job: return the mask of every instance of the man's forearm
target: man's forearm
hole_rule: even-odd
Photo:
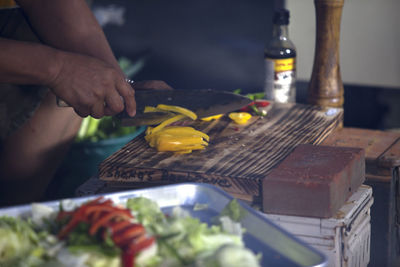
[[[33,27],[43,42],[58,49],[73,52],[79,53],[95,57],[104,61],[121,71],[111,49],[101,28],[91,11],[84,0],[17,0],[18,4],[22,7]]]
[[[47,85],[56,77],[60,67],[59,52],[55,49],[44,45],[26,42],[16,41],[0,38],[0,83],[29,84],[36,84]]]

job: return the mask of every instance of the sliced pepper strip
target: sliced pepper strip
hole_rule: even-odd
[[[193,112],[185,108],[177,106],[166,105],[164,104],[160,104],[155,107],[161,110],[168,111],[169,111],[181,114],[186,116],[194,120],[198,119],[197,118],[197,115]]]
[[[180,136],[163,135],[161,136],[155,140],[155,145],[158,146],[163,143],[166,143],[177,146],[182,145],[190,145],[197,144],[208,145],[208,143],[207,142],[203,140],[203,138],[199,136],[195,137],[189,136],[190,137]]]
[[[148,127],[146,131],[145,139],[151,147],[155,147],[159,151],[170,151],[180,153],[189,153],[193,150],[198,150],[203,149],[208,145],[209,137],[208,135],[191,127],[169,126],[171,124],[184,118],[188,117],[194,120],[197,119],[197,115],[191,111],[181,107],[159,104],[156,108],[152,107],[147,108],[146,112],[160,111],[180,113],[180,114],[164,121],[154,128]]]
[[[201,118],[202,121],[207,121],[216,120],[222,117],[224,114],[220,114],[216,115],[207,117]]]
[[[209,136],[206,134],[191,127],[170,126],[168,126],[159,131],[152,134],[147,134],[145,137],[146,141],[150,142],[149,141],[155,138],[159,138],[162,136],[171,136],[192,137],[201,137],[206,140],[209,141]]]
[[[186,115],[185,115],[179,114],[181,115],[177,115],[171,118],[166,120],[157,126],[148,131],[151,134],[155,133],[159,131],[170,124],[171,124],[182,119],[186,117]]]
[[[163,130],[164,133],[182,135],[190,135],[201,136],[208,141],[209,141],[209,136],[206,134],[193,128],[194,127],[182,126],[167,126],[169,127],[165,127]]]
[[[145,106],[143,113],[144,111],[144,113],[157,112],[163,112],[167,113],[166,111],[158,109],[158,108],[150,106]]]

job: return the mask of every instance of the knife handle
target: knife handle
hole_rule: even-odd
[[[71,107],[70,105],[61,99],[57,96],[56,98],[56,102],[58,107]],[[125,78],[125,81],[131,85],[133,88],[133,86],[135,83],[134,81],[128,78]]]

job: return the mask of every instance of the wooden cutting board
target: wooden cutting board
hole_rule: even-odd
[[[210,136],[209,146],[204,150],[194,152],[190,154],[176,155],[170,152],[157,152],[154,148],[150,148],[144,139],[144,134],[140,135],[101,163],[99,167],[99,179],[106,182],[111,187],[136,188],[184,182],[210,183],[219,187],[238,198],[253,202],[261,202],[261,184],[263,178],[299,144],[319,144],[342,122],[343,110],[337,108],[323,109],[319,107],[297,104],[279,104],[275,103],[269,107],[267,117],[254,117],[245,125],[237,125],[226,116],[216,121],[209,122],[197,121],[191,126],[206,133]]]

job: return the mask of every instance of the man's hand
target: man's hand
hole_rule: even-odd
[[[95,58],[74,53],[63,52],[59,54],[61,64],[54,78],[50,81],[48,85],[57,96],[73,107],[76,113],[82,117],[90,115],[95,118],[113,115],[122,111],[125,109],[130,116],[134,116],[136,112],[136,104],[132,87],[125,81],[125,77],[117,70],[112,66],[102,61]]]

